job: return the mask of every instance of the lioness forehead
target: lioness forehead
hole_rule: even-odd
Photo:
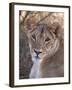
[[[31,32],[41,32],[41,33],[46,30],[48,29],[48,28],[47,24],[38,24],[37,27]]]

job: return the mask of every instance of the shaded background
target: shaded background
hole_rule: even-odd
[[[20,30],[19,34],[20,32],[19,37],[20,37],[19,42],[19,78],[22,79],[29,78],[30,69],[31,69],[33,63],[32,62],[30,52],[28,41],[28,39],[25,33],[20,29]]]

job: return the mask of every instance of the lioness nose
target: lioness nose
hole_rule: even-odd
[[[34,51],[37,55],[37,56],[41,53],[43,53],[41,51],[34,49]]]

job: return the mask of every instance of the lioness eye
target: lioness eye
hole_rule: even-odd
[[[50,40],[48,37],[45,39],[46,42]]]
[[[34,33],[32,36],[32,37],[35,41],[36,39],[36,37]]]

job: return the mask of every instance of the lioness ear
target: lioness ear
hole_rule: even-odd
[[[26,20],[22,22],[20,19],[21,22],[19,23],[21,27],[23,27],[25,31],[29,31],[29,32],[35,29],[36,28],[36,24],[32,23],[32,21],[29,21],[31,20],[27,18]]]
[[[19,29],[26,34],[28,38],[30,38],[31,32],[33,30],[30,30],[23,26],[25,25],[21,24],[20,23]]]
[[[63,36],[64,30],[60,24],[58,23],[56,23],[55,33],[56,37],[61,38],[63,38],[64,34]]]
[[[51,30],[52,34],[53,32],[56,37],[60,37],[63,32],[64,31],[62,27],[58,22],[54,22],[50,27],[50,32]]]

